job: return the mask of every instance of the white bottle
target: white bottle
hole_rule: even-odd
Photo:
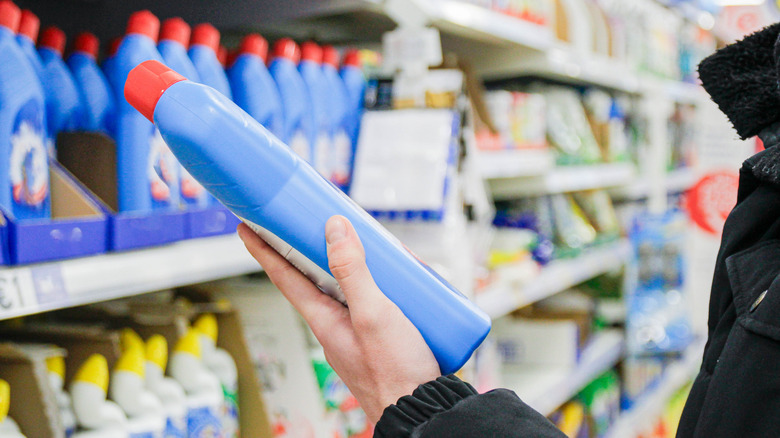
[[[228,352],[216,346],[218,335],[218,326],[216,318],[213,314],[203,314],[194,322],[194,328],[199,332],[199,336],[203,361],[206,366],[219,380],[222,387],[223,401],[220,417],[225,438],[231,438],[239,436],[238,387],[238,374],[235,362]]]
[[[0,379],[0,438],[25,438],[15,421],[7,415],[10,408],[10,386],[7,381]]]
[[[70,386],[70,392],[72,399],[74,413],[80,430],[74,434],[74,438],[128,438],[127,419],[124,413],[118,405],[106,399],[109,380],[108,371],[108,365],[105,357],[99,354],[92,354],[80,367]]]
[[[156,395],[162,404],[166,415],[166,425],[164,438],[174,438],[185,437],[187,433],[187,403],[186,394],[180,384],[173,379],[164,376],[168,360],[168,351],[166,338],[158,334],[152,336],[147,340],[145,352],[146,366],[146,388]]]
[[[185,335],[177,342],[169,363],[169,372],[172,377],[181,384],[187,395],[188,419],[188,438],[202,438],[216,436],[222,436],[222,429],[219,417],[219,410],[223,402],[223,397],[221,385],[217,377],[210,373],[202,361],[201,350],[198,332],[194,328],[190,328]]]
[[[66,437],[70,437],[74,434],[76,426],[76,420],[74,415],[70,395],[64,390],[65,362],[63,356],[51,356],[46,359],[46,363],[50,385],[55,393],[56,400],[60,412],[60,416]]]
[[[165,429],[166,419],[161,403],[157,397],[145,388],[145,357],[143,349],[137,345],[131,344],[126,346],[126,350],[122,353],[113,370],[110,381],[109,394],[111,399],[116,402],[126,414],[128,419],[128,429],[131,437],[148,437],[161,438]]]

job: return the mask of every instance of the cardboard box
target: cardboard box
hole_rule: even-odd
[[[73,176],[56,163],[50,163],[50,182],[52,205],[52,219],[34,219],[16,220],[9,214],[3,211],[0,238],[3,242],[4,253],[2,262],[9,264],[20,264],[35,263],[102,253],[107,250],[107,239],[108,219],[98,203],[92,199],[87,190],[77,182]]]
[[[57,139],[58,157],[61,163],[91,190],[102,203],[102,208],[110,215],[109,249],[117,251],[154,246],[174,242],[185,238],[187,214],[186,210],[172,211],[156,211],[149,213],[119,212],[119,206],[117,176],[117,154],[115,141],[100,133],[76,132],[59,134]]]

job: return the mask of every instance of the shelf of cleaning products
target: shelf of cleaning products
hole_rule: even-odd
[[[517,392],[518,396],[532,408],[545,415],[549,415],[556,409],[576,395],[585,386],[600,375],[615,366],[622,359],[625,348],[624,336],[620,330],[607,330],[595,334],[582,353],[579,362],[575,367],[543,365],[528,365],[506,366],[502,374],[502,386]]]
[[[650,425],[662,415],[669,399],[679,390],[694,379],[699,371],[705,342],[703,338],[693,343],[687,350],[679,362],[674,363],[667,368],[661,378],[649,392],[640,398],[632,409],[622,413],[615,424],[611,426],[606,435],[607,438],[619,438],[637,435],[642,429]]]
[[[519,197],[572,192],[593,189],[607,188],[626,185],[634,181],[636,173],[634,166],[627,163],[614,163],[610,164],[603,164],[568,166],[560,166],[539,176],[517,176],[510,178],[490,179],[489,184],[493,199],[502,200],[514,199]]]
[[[475,303],[492,318],[497,318],[510,313],[515,310],[570,288],[599,275],[620,268],[630,256],[631,249],[630,244],[626,239],[601,247],[588,250],[578,257],[570,259],[555,260],[544,267],[538,276],[531,278],[523,286],[499,279],[491,286],[476,297]]]
[[[672,194],[684,192],[694,186],[697,180],[695,172],[689,168],[682,168],[673,170],[667,173],[664,182],[667,193]],[[638,177],[633,183],[610,190],[611,195],[615,198],[630,200],[636,200],[648,197],[651,190],[651,185],[648,178],[644,177]]]
[[[260,266],[248,253],[237,235],[228,235],[179,242],[166,246],[120,253],[102,255],[42,264],[0,269],[0,320],[123,297],[260,271]]]
[[[555,158],[553,154],[549,149],[544,148],[542,149],[519,149],[487,151],[479,151],[476,157],[477,166],[481,175],[485,179],[512,178],[526,176],[540,176],[554,168],[555,164]]]

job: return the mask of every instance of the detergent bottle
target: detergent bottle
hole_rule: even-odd
[[[43,67],[40,58],[36,49],[36,45],[40,26],[40,20],[36,15],[29,10],[25,9],[22,13],[18,31],[16,38],[19,45],[34,69],[39,81],[43,81]]]
[[[62,356],[49,356],[46,360],[49,381],[55,395],[66,437],[70,437],[74,434],[76,426],[76,421],[72,407],[71,398],[64,389],[65,367],[65,362]]]
[[[201,347],[198,331],[191,327],[187,332],[177,343],[169,363],[169,373],[183,388],[187,396],[187,405],[188,411],[187,426],[189,438],[203,438],[215,436],[222,436],[222,428],[219,416],[220,409],[223,403],[223,395],[221,385],[217,377],[210,373],[202,361]],[[213,91],[224,99],[228,99],[220,93]]]
[[[328,94],[327,102],[328,108],[327,114],[329,118],[328,122],[331,135],[331,148],[328,154],[330,158],[329,171],[329,179],[346,193],[351,174],[352,152],[352,142],[348,133],[347,91],[344,83],[338,72],[339,66],[339,54],[333,46],[323,46],[323,55],[322,70]]]
[[[351,140],[352,147],[351,154],[350,169],[352,170],[354,166],[354,159],[358,141],[360,124],[364,108],[364,98],[366,86],[366,81],[362,69],[362,64],[359,51],[355,50],[350,50],[345,53],[340,74],[344,82],[347,94],[347,112],[345,125],[347,133]]]
[[[187,436],[187,402],[186,395],[180,384],[173,379],[165,376],[168,358],[167,340],[162,336],[157,334],[150,337],[145,344],[146,372],[146,388],[157,396],[161,402],[166,416],[165,438],[182,438]]]
[[[80,429],[74,434],[74,438],[128,438],[127,417],[120,407],[115,403],[106,399],[109,380],[108,364],[104,356],[97,354],[93,354],[82,364],[73,380],[70,387],[74,413]]]
[[[10,386],[7,381],[0,379],[0,438],[24,438],[24,436],[21,432],[16,422],[7,415],[10,408],[11,399]]]
[[[228,77],[233,94],[233,100],[240,107],[278,137],[283,137],[283,113],[278,89],[266,66],[266,59],[268,52],[268,43],[263,37],[257,34],[250,34],[243,38],[237,56],[227,71]]]
[[[315,137],[313,129],[311,110],[311,103],[308,91],[304,82],[297,69],[300,58],[300,49],[292,39],[284,38],[275,42],[272,60],[269,66],[269,71],[278,88],[282,105],[284,126],[283,133],[280,139],[305,161],[311,162],[313,155],[311,139]]]
[[[344,303],[345,299],[329,270],[325,242],[325,223],[333,215],[344,215],[353,224],[364,246],[367,264],[380,290],[393,301],[417,328],[435,356],[443,374],[453,373],[463,365],[490,330],[490,319],[464,296],[424,264],[377,222],[290,150],[266,129],[233,103],[208,86],[188,81],[160,63],[147,62],[134,69],[128,77],[125,90],[127,100],[155,123],[182,164],[219,200],[325,292]]]
[[[82,130],[101,132],[107,134],[112,131],[115,108],[114,95],[105,76],[98,66],[96,60],[99,47],[99,41],[94,34],[87,32],[81,32],[75,39],[73,51],[67,60],[67,64],[71,71],[81,96],[81,100],[84,104],[84,108],[81,127]]]
[[[145,344],[143,340],[137,332],[130,328],[123,328],[120,332],[120,348],[122,352],[124,352],[131,348],[141,349],[142,352],[145,348]]]
[[[59,132],[78,130],[82,124],[83,106],[79,92],[74,79],[62,58],[66,42],[66,37],[63,31],[56,27],[52,26],[45,29],[41,36],[38,50],[43,68],[43,85],[46,96],[46,106],[49,136],[53,140]]]
[[[330,179],[330,171],[329,164],[332,140],[331,136],[332,130],[328,112],[333,109],[329,106],[329,95],[325,78],[322,69],[323,51],[316,43],[310,41],[304,43],[301,47],[301,59],[298,68],[304,83],[307,88],[311,104],[309,114],[312,126],[310,143],[313,147],[313,157],[312,162],[315,169],[326,178]]]
[[[106,55],[101,65],[101,68],[107,80],[114,74],[112,69],[114,68],[115,64],[115,56],[123,37],[116,37],[111,40],[106,51]]]
[[[229,55],[228,50],[224,45],[221,44],[220,43],[216,52],[218,61],[223,68],[223,69],[227,69],[228,65],[228,59]]]
[[[158,438],[163,436],[166,424],[166,420],[161,403],[158,398],[147,389],[145,383],[145,355],[143,347],[135,344],[128,344],[125,348],[115,366],[110,378],[109,394],[111,399],[117,403],[127,416],[127,426],[131,438]]]
[[[108,73],[108,79],[115,93],[117,105],[115,136],[117,147],[117,163],[119,202],[119,210],[123,212],[149,212],[155,209],[162,210],[179,210],[179,166],[155,128],[149,121],[140,116],[126,101],[122,93],[124,82],[130,70],[143,61],[150,60],[163,61],[155,46],[160,26],[158,18],[146,9],[132,14],[129,19],[126,34],[119,46],[114,57],[113,65]]]
[[[13,2],[6,0],[0,0],[0,74],[0,207],[17,219],[36,219],[47,218],[51,215],[49,183],[48,157],[46,145],[46,111],[43,91],[34,69],[22,51],[15,37],[20,22],[21,12]]]
[[[235,362],[228,352],[216,345],[218,337],[218,325],[214,314],[203,314],[194,322],[194,327],[199,333],[200,342],[203,361],[206,366],[219,380],[221,384],[224,398],[220,417],[225,437],[235,437],[239,435],[238,389],[238,372]]]
[[[198,74],[201,82],[217,90],[230,99],[232,96],[230,86],[224,68],[216,56],[219,49],[220,34],[218,30],[210,24],[206,23],[202,23],[195,26],[193,30],[188,54],[193,63]]]
[[[158,49],[163,58],[165,64],[189,79],[198,82],[200,81],[199,75],[187,53],[191,32],[190,27],[182,18],[176,17],[163,21]],[[210,202],[210,197],[207,192],[184,168],[180,168],[180,193],[182,201],[188,206],[206,207]]]

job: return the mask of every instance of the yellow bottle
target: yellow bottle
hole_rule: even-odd
[[[239,436],[238,387],[238,374],[235,362],[228,352],[223,349],[217,347],[218,331],[217,318],[212,314],[202,314],[195,322],[193,326],[199,332],[199,336],[203,361],[207,368],[219,379],[223,392],[223,401],[220,414],[223,429],[223,433],[226,438],[231,438]]]
[[[70,386],[70,392],[72,399],[73,409],[79,429],[74,435],[74,438],[128,438],[128,427],[126,415],[117,404],[106,399],[109,380],[108,364],[104,356],[97,354],[92,354],[80,367]]]
[[[65,367],[65,362],[63,356],[51,356],[46,359],[46,363],[50,385],[55,393],[56,398],[60,413],[60,416],[66,437],[72,436],[75,431],[76,425],[76,420],[73,412],[71,398],[69,394],[64,389]]]
[[[166,415],[166,427],[164,437],[170,438],[186,436],[187,426],[187,398],[184,390],[178,382],[171,378],[164,376],[168,361],[167,339],[160,335],[153,335],[147,341],[145,346],[146,372],[146,388],[157,396],[162,404]]]
[[[110,380],[109,394],[111,399],[116,402],[128,417],[128,429],[131,436],[137,435],[141,436],[162,437],[165,427],[166,418],[164,414],[162,405],[158,398],[145,387],[145,354],[141,343],[124,345],[125,349],[114,367]]]

